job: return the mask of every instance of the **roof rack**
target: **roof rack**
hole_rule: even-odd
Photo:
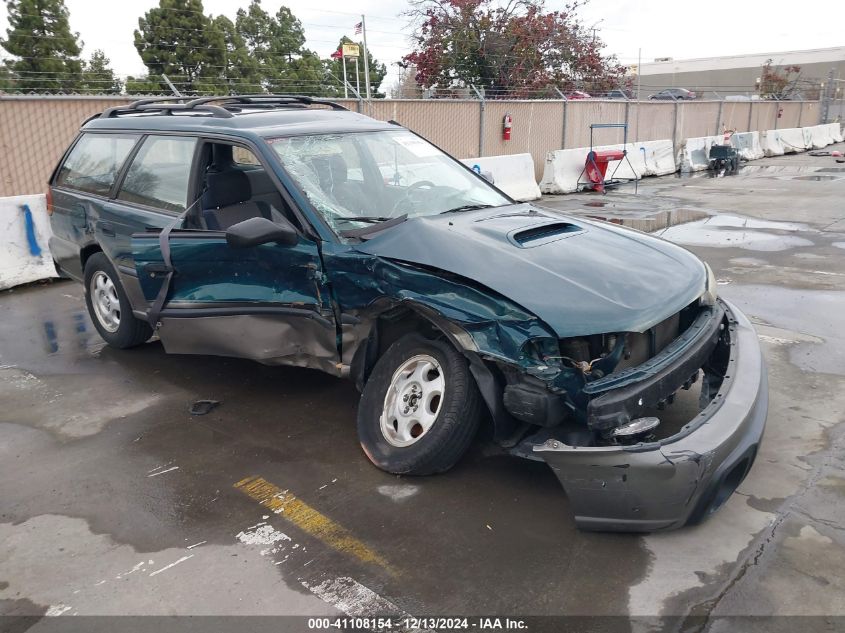
[[[178,112],[186,112],[209,114],[215,118],[231,118],[237,113],[259,109],[307,108],[314,105],[325,106],[335,110],[348,110],[344,106],[332,101],[300,95],[270,94],[252,94],[248,95],[193,97],[157,97],[140,99],[127,105],[108,108],[100,114],[98,118],[109,118],[143,112],[167,114]]]

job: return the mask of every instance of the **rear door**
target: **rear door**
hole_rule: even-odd
[[[54,212],[51,218],[53,237],[51,241],[51,251],[61,267],[74,277],[81,279],[83,274],[81,266],[80,249],[91,245],[103,238],[103,234],[97,235],[97,225],[104,208],[107,204],[117,178],[123,166],[142,134],[85,132],[79,137],[57,171],[51,186]],[[113,234],[100,243],[109,256],[113,255]]]
[[[121,175],[114,197],[103,204],[95,229],[97,240],[116,267],[122,283],[135,310],[146,310],[146,302],[139,287],[130,240],[132,234],[149,230],[158,230],[172,223],[185,208],[191,195],[191,175],[198,138],[189,136],[147,135],[142,141]]]
[[[317,243],[301,235],[296,245],[284,246],[273,243],[242,249],[230,248],[223,231],[194,230],[177,228],[171,231],[167,240],[173,272],[166,298],[158,319],[160,339],[169,353],[204,354],[249,358],[268,364],[282,364],[311,367],[337,374],[340,370],[336,327]],[[131,246],[136,270],[145,299],[151,304],[159,294],[167,273],[158,231],[144,231],[132,235]]]

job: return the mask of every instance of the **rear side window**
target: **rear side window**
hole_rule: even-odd
[[[166,136],[148,136],[130,165],[117,197],[122,200],[171,211],[183,211],[187,205],[188,187],[195,147],[197,143],[197,138]]]
[[[75,145],[60,169],[55,182],[56,185],[99,195],[108,195],[120,169],[140,135],[114,134],[84,134]]]
[[[248,149],[238,146],[233,146],[233,160],[237,165],[254,166],[261,166],[260,162],[253,152]]]

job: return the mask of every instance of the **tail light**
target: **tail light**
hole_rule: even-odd
[[[48,215],[52,215],[53,211],[53,199],[52,190],[49,186],[46,192],[46,209]]]

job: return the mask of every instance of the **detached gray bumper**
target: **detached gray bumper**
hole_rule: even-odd
[[[767,376],[756,333],[747,318],[732,305],[727,304],[731,344],[728,372],[718,393],[708,407],[686,425],[678,434],[657,442],[632,446],[590,447],[573,447],[551,439],[533,450],[551,466],[565,489],[579,528],[587,530],[643,532],[670,529],[701,521],[718,508],[740,484],[752,465],[764,431],[768,402]]]

